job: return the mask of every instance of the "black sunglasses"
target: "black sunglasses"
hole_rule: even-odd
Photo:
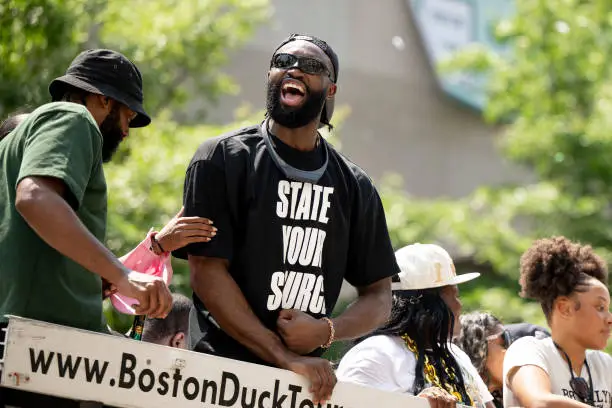
[[[306,74],[316,75],[327,74],[331,80],[331,75],[328,69],[323,62],[311,57],[296,56],[296,55],[284,53],[274,54],[271,63],[271,68],[286,69],[296,67]]]
[[[594,402],[591,400],[590,389],[586,379],[582,377],[572,377],[569,383],[571,388],[582,401],[590,405]]]
[[[497,334],[491,335],[487,337],[486,338],[487,341],[492,341],[498,339],[496,338],[501,338],[502,342],[501,347],[507,350],[511,343],[510,338],[510,334],[506,331],[508,330],[503,330],[502,332]]]

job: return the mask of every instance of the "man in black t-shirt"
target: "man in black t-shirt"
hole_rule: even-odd
[[[338,74],[338,57],[326,43],[314,37],[291,35],[274,53],[268,75],[267,116],[262,124],[245,128],[205,141],[197,150],[187,170],[184,195],[185,215],[209,217],[218,229],[215,239],[207,243],[193,244],[175,252],[175,256],[189,260],[194,301],[190,322],[190,348],[224,357],[289,369],[310,379],[314,403],[328,400],[336,380],[329,362],[319,357],[333,341],[360,337],[387,321],[391,306],[390,277],[398,272],[379,195],[365,172],[336,151],[318,134],[318,127],[330,124]],[[338,317],[329,318],[338,298],[344,278],[358,289],[359,298]]]

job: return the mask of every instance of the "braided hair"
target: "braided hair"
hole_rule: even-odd
[[[448,346],[454,327],[455,316],[440,295],[441,288],[432,288],[434,289],[394,291],[391,316],[388,322],[370,335],[407,336],[415,342],[417,353],[417,361],[415,372],[414,395],[420,393],[426,386],[424,372],[426,354],[434,367],[442,384],[454,384],[464,402],[471,400],[466,390],[460,367],[451,353]]]

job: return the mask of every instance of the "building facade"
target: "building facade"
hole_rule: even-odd
[[[294,0],[273,0],[274,14],[269,24],[260,28],[255,37],[241,50],[233,54],[227,69],[242,89],[237,96],[224,97],[211,113],[212,120],[225,122],[230,121],[236,108],[246,102],[255,109],[264,109],[266,75],[272,50],[291,33],[312,34],[324,39],[334,48],[340,59],[339,85],[336,106],[350,106],[350,114],[341,126],[342,152],[365,169],[375,180],[379,180],[388,172],[402,175],[407,193],[422,197],[458,197],[466,195],[479,186],[527,179],[529,174],[503,160],[497,149],[499,131],[483,122],[480,113],[446,95],[440,88],[428,59],[407,0],[311,0],[307,2]]]

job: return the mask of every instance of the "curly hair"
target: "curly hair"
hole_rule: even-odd
[[[520,262],[520,278],[519,282],[522,289],[520,295],[525,298],[531,298],[539,301],[545,316],[549,320],[554,300],[561,296],[568,296],[576,292],[583,292],[587,290],[589,280],[595,279],[607,285],[608,270],[605,263],[593,250],[591,246],[575,243],[562,236],[537,240],[522,256]]]
[[[4,139],[10,133],[22,122],[26,119],[28,115],[31,111],[28,107],[24,107],[10,114],[4,121],[0,122],[0,140]]]
[[[503,327],[501,321],[490,313],[480,312],[473,312],[460,316],[461,328],[460,334],[452,341],[469,356],[472,363],[480,375],[483,379],[488,378],[488,373],[486,368],[486,364],[488,352],[488,342],[487,337],[496,334],[496,329]]]

